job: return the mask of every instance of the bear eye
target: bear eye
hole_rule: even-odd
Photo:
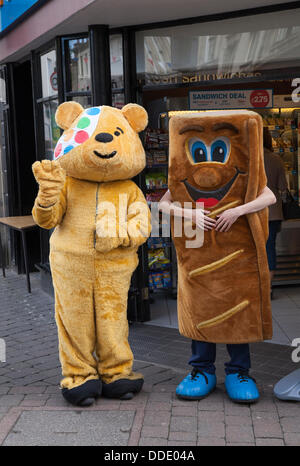
[[[121,132],[123,135],[124,131],[119,127],[117,127],[117,131],[114,132],[115,137],[116,136],[119,136]]]
[[[228,139],[226,138],[215,140],[211,146],[211,160],[215,162],[225,163],[228,158],[230,147],[230,143]]]
[[[192,138],[192,139],[188,141],[188,148],[194,162],[195,163],[206,162],[207,160],[207,148],[204,142],[197,138]]]

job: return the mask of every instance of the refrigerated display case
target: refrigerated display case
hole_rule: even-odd
[[[300,197],[299,193],[300,185],[300,108],[288,107],[278,107],[273,109],[263,110],[258,110],[262,117],[264,122],[264,126],[267,126],[272,136],[272,144],[274,153],[277,153],[282,159],[284,164],[288,188],[296,201],[300,206]],[[283,220],[281,230],[278,234],[276,243],[277,259],[277,267],[273,281],[273,285],[291,284],[300,284],[300,217],[299,219]],[[280,96],[283,102],[284,96]]]
[[[148,276],[148,282],[150,294],[150,302],[154,300],[156,295],[165,294],[175,298],[177,293],[176,272],[176,263],[175,250],[170,235],[164,236],[164,231],[168,232],[168,228],[164,229],[166,219],[160,214],[156,217],[152,215],[152,230],[156,229],[158,236],[152,236],[147,240]],[[146,153],[146,167],[144,172],[146,191],[146,199],[150,208],[151,206],[159,201],[167,190],[168,170],[168,133],[162,128],[148,128],[145,133],[144,138],[144,145]],[[159,224],[154,225],[155,221]]]
[[[282,158],[285,168],[288,187],[291,193],[300,206],[299,193],[299,166],[300,154],[298,125],[300,129],[299,115],[300,117],[300,108],[274,108],[270,110],[259,110],[258,113],[260,113],[263,119],[264,124],[270,131],[272,139],[273,152],[278,154]]]

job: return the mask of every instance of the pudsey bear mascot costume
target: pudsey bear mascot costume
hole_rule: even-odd
[[[211,353],[215,352],[215,343],[225,343],[232,346],[243,348],[249,343],[272,338],[272,322],[270,304],[270,288],[266,246],[268,235],[268,210],[266,206],[262,210],[246,215],[241,215],[227,232],[212,229],[204,232],[204,241],[201,247],[191,249],[185,246],[190,239],[184,235],[178,236],[174,235],[174,223],[172,223],[173,235],[178,261],[178,313],[179,327],[181,334],[192,339],[194,347],[200,347],[197,342],[201,342],[201,350],[206,358],[203,348]],[[267,183],[264,167],[263,152],[263,127],[262,118],[255,112],[243,110],[227,110],[180,114],[170,117],[170,133],[169,188],[173,201],[178,201],[182,207],[188,201],[195,209],[198,202],[203,203],[204,209],[210,212],[207,216],[214,218],[226,210],[255,200],[265,187]],[[201,372],[186,378],[177,390],[177,394],[184,398],[194,398],[194,390]],[[206,380],[207,392],[215,387],[215,377],[212,372],[201,378]],[[236,383],[250,384],[251,380],[243,374],[244,379],[238,379]],[[234,379],[228,376],[226,380]],[[212,381],[209,389],[210,377]]]
[[[129,179],[142,171],[145,165],[145,153],[138,133],[146,128],[148,120],[147,113],[140,105],[126,104],[122,110],[105,106],[84,109],[79,103],[69,101],[58,106],[55,117],[58,126],[64,130],[56,146],[53,161],[45,160],[33,164],[33,173],[40,187],[32,212],[35,221],[41,228],[55,229],[50,239],[50,263],[55,294],[55,316],[58,329],[60,359],[64,378],[61,382],[62,393],[66,400],[74,405],[89,406],[100,395],[112,398],[129,399],[143,387],[143,376],[132,371],[133,355],[128,342],[127,300],[131,277],[138,264],[138,247],[145,242],[151,231],[150,212],[143,194],[134,182]]]

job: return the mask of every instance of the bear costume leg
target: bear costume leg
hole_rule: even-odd
[[[96,345],[96,353],[99,360],[98,365],[98,372],[103,383],[102,390],[102,395],[106,397],[113,398],[130,399],[133,395],[141,390],[143,383],[143,377],[141,374],[132,372],[133,359],[133,355],[128,342],[128,331],[127,308],[128,291],[132,274],[138,263],[137,253],[132,253],[121,260],[111,259],[107,258],[106,260],[100,259],[95,268],[95,282],[94,293],[96,313],[97,340]]]
[[[92,403],[96,397],[101,395],[102,385],[97,370],[97,363],[93,355],[96,342],[96,336],[93,297],[93,282],[94,262],[92,257],[83,257],[56,252],[50,255],[52,276],[55,292],[55,316],[58,329],[59,347],[59,354],[64,378],[61,382],[62,393],[66,400],[72,404],[84,406]]]

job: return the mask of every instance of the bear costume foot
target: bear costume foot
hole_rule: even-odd
[[[76,406],[81,406],[86,407],[92,405],[97,397],[100,397],[102,392],[102,382],[98,378],[94,380],[89,380],[83,384],[79,386],[72,389],[63,388],[62,393],[63,397],[70,403]]]
[[[137,394],[142,388],[145,379],[137,379],[133,380],[125,379],[119,379],[114,382],[106,384],[103,381],[102,390],[102,396],[109,398],[117,398],[123,400],[128,400],[133,398],[134,394]]]

